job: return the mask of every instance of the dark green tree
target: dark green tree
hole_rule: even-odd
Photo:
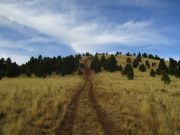
[[[136,68],[139,66],[139,63],[137,59],[134,59],[133,63],[133,67]]]
[[[102,55],[100,59],[100,63],[101,67],[105,68],[106,66],[106,60],[105,55]]]
[[[155,72],[159,75],[163,74],[162,73],[162,72],[166,72],[167,74],[168,70],[168,69],[165,63],[164,59],[161,59],[159,63],[158,67],[156,71],[158,72]]]
[[[148,60],[146,60],[145,64],[148,69],[150,69],[150,64]]]
[[[171,58],[169,60],[169,72],[171,75],[175,75],[177,70],[178,62],[175,60]]]
[[[140,64],[139,69],[141,72],[145,72],[146,70],[146,66],[144,64]]]
[[[142,62],[142,57],[140,52],[139,52],[136,59],[139,61],[137,62]]]
[[[167,73],[165,72],[163,72],[162,75],[161,79],[165,84],[169,84],[171,81],[171,80]]]
[[[125,66],[123,71],[121,72],[125,75],[126,75],[129,80],[135,79],[134,78],[134,71],[132,65],[129,63],[128,62]]]
[[[117,70],[117,63],[116,59],[114,55],[111,55],[107,60],[106,64],[106,68],[105,69],[111,72],[113,72]]]
[[[97,55],[95,55],[91,63],[91,69],[96,73],[101,72],[101,65]]]
[[[155,77],[156,74],[153,68],[152,70],[151,68],[149,76],[150,74],[151,77]]]

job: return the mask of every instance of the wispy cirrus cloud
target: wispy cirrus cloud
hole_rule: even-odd
[[[98,45],[102,46],[104,44],[106,45],[110,43],[119,43],[126,44],[130,45],[132,43],[139,44],[143,42],[145,45],[146,43],[151,44],[155,43],[162,44],[167,44],[168,40],[151,27],[151,22],[146,20],[147,21],[130,21],[123,23],[118,24],[115,26],[107,27],[100,24],[96,22],[89,22],[91,23],[86,22],[83,24],[77,25],[73,22],[77,20],[74,17],[72,22],[71,20],[71,16],[64,14],[53,14],[49,13],[41,14],[38,13],[34,10],[29,10],[17,7],[19,5],[9,4],[1,4],[0,7],[1,10],[0,15],[7,18],[13,22],[27,26],[32,28],[40,32],[48,35],[56,39],[69,45],[78,52],[82,52],[87,50],[86,45],[92,45],[93,49],[95,44],[97,47]],[[154,42],[152,38],[156,39]]]

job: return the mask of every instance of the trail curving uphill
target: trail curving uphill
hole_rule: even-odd
[[[91,74],[91,71],[88,65],[91,62],[86,59],[85,62],[84,76],[85,84],[81,87],[83,88],[79,89],[70,103],[67,110],[63,120],[59,125],[59,126],[56,130],[56,135],[116,135],[113,126],[113,124],[101,107],[98,103],[94,92]]]

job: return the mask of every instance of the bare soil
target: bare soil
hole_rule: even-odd
[[[93,87],[91,70],[90,69],[90,60],[91,59],[87,58],[84,61],[85,67],[83,73],[83,77],[85,81],[85,83],[77,92],[69,105],[63,120],[59,125],[59,126],[56,130],[56,135],[116,135],[113,126],[113,124],[101,107],[102,106],[99,106],[95,96]]]

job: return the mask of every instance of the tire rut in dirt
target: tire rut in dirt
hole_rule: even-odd
[[[82,91],[83,91],[87,84],[88,83],[85,83],[82,88],[78,90],[78,91],[75,95],[73,99],[71,101],[67,109],[67,111],[62,122],[61,122],[59,126],[56,130],[56,135],[73,135],[73,129],[74,121],[75,113],[77,109],[77,106],[79,99],[80,96]]]
[[[88,83],[84,90],[82,92],[80,96],[78,104],[78,108],[75,116],[74,123],[73,131],[73,135],[104,135],[104,131],[102,126],[98,119],[96,112],[94,109],[92,104],[88,96],[90,88],[90,83]]]
[[[113,122],[109,119],[107,115],[100,105],[99,106],[97,100],[95,96],[92,82],[90,82],[89,97],[90,100],[92,104],[94,109],[96,112],[98,119],[99,122],[102,126],[105,132],[104,131],[104,135],[117,135],[115,130]]]

